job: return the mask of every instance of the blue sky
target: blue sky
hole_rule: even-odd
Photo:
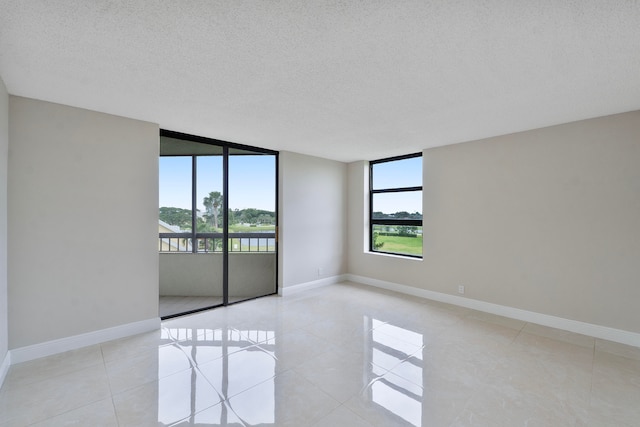
[[[275,156],[259,155],[255,156],[230,156],[229,163],[229,178],[230,208],[235,209],[255,208],[271,211],[275,211]],[[160,157],[159,189],[159,207],[177,207],[191,210],[191,157]],[[198,156],[197,177],[197,208],[204,212],[202,201],[212,190],[222,192],[222,156],[217,156]]]
[[[381,189],[422,186],[422,156],[396,161],[374,164],[373,169],[373,189]],[[422,192],[408,192],[406,193],[396,193],[376,194],[374,197],[374,211],[379,211],[390,214],[400,211],[406,211],[410,213],[418,212],[422,213]]]

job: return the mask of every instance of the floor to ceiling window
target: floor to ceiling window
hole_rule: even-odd
[[[159,174],[159,239],[158,244],[160,260],[160,316],[164,318],[271,294],[277,292],[277,242],[276,238],[277,216],[277,152],[167,131],[161,131]]]

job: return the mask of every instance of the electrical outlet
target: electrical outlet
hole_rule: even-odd
[[[459,285],[458,288],[458,293],[460,294],[464,294],[465,292],[465,286],[463,285]]]
[[[323,274],[323,268],[319,267],[317,270],[318,272],[318,276],[322,276]]]

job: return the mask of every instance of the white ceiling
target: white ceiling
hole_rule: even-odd
[[[439,146],[609,114],[640,109],[640,1],[620,0],[469,0],[465,1],[343,0],[322,1],[300,0],[144,0],[96,1],[84,0],[0,0],[0,73],[10,93],[158,123],[162,128],[279,150],[287,150],[345,161],[381,158]]]

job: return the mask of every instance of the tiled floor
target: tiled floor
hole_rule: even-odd
[[[284,298],[269,297],[163,322],[162,330],[12,366],[0,394],[0,426],[43,425],[120,426],[215,425],[372,426],[640,426],[640,349],[357,285],[343,284],[325,287]]]

